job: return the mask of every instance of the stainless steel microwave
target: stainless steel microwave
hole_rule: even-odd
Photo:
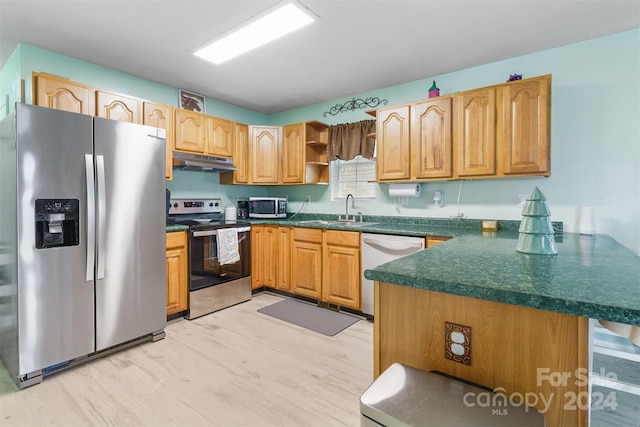
[[[249,218],[286,218],[287,212],[287,198],[267,197],[249,197]]]

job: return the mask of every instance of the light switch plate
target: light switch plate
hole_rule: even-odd
[[[470,326],[462,325],[451,322],[445,321],[445,359],[451,360],[457,362],[467,365],[471,365],[471,333],[472,329]]]

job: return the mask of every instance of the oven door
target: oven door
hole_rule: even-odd
[[[195,231],[190,232],[190,275],[189,290],[191,291],[221,284],[251,275],[251,261],[250,226],[236,228],[238,235],[238,249],[240,260],[232,264],[220,265],[218,258],[218,247],[217,236],[218,232],[216,229]]]

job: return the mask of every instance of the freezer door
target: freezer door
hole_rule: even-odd
[[[164,329],[166,322],[166,261],[165,236],[166,230],[165,207],[165,140],[159,129],[123,122],[94,117],[94,129],[96,164],[97,199],[96,310],[96,347],[97,351]]]
[[[94,288],[92,280],[87,281],[87,254],[94,250],[87,247],[87,214],[85,154],[92,155],[92,118],[88,116],[18,103],[16,124],[17,138],[18,280],[18,318],[19,374],[26,374],[94,352]],[[36,200],[53,200],[78,200],[79,242],[66,246],[36,248]],[[46,226],[51,238],[59,237],[59,221],[63,218],[54,216]]]

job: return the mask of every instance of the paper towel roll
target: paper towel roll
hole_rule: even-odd
[[[226,206],[225,209],[224,219],[228,222],[235,222],[237,219],[237,210],[236,206]]]
[[[392,197],[420,197],[421,187],[419,183],[398,183],[396,184],[389,184],[389,195]]]

